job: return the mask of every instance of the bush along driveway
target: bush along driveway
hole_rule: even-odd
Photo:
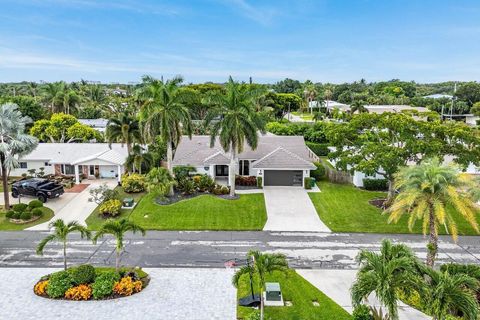
[[[333,232],[355,232],[374,233],[422,233],[421,222],[417,223],[411,232],[409,231],[407,223],[408,217],[404,217],[397,223],[388,223],[388,215],[382,214],[382,210],[370,204],[369,201],[376,198],[381,198],[387,196],[382,192],[374,192],[362,190],[351,185],[336,184],[322,181],[318,183],[321,193],[308,193],[321,219]],[[453,217],[457,223],[459,235],[478,235],[464,219],[460,218],[460,214],[450,209]],[[446,234],[445,229],[439,227],[439,233]]]

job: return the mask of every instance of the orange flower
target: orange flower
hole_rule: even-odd
[[[129,296],[142,290],[142,282],[138,280],[137,281],[133,281],[131,277],[125,277],[120,280],[120,281],[115,283],[114,285],[113,292],[119,295],[125,296]]]
[[[65,298],[71,300],[77,300],[75,301],[82,300],[89,300],[92,294],[92,289],[90,285],[82,284],[81,285],[74,287],[68,289],[65,293]]]
[[[34,293],[38,295],[42,296],[46,295],[46,289],[48,285],[48,280],[44,280],[39,282],[34,286]]]

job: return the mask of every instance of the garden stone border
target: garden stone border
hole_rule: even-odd
[[[37,217],[32,217],[32,218],[28,220],[16,219],[9,218],[9,222],[10,222],[17,225],[27,224],[35,221],[41,218],[43,216],[35,216]]]

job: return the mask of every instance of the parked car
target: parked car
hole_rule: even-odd
[[[19,196],[26,196],[35,197],[44,203],[49,199],[58,197],[64,193],[64,189],[62,185],[50,181],[46,179],[36,178],[31,179],[23,180],[13,183],[12,188],[12,197],[16,198]]]

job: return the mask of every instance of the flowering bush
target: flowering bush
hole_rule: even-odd
[[[46,289],[48,296],[52,298],[58,298],[63,297],[66,291],[73,286],[73,281],[71,275],[66,271],[61,271],[54,273],[50,276],[49,283]]]
[[[128,175],[124,175],[122,178],[122,186],[125,192],[130,193],[136,193],[145,191],[146,185],[145,180],[145,176],[139,174],[133,173]]]
[[[46,295],[46,291],[48,284],[49,281],[47,280],[42,280],[44,281],[39,281],[34,287],[34,293],[38,295],[42,296]]]
[[[112,199],[102,203],[99,208],[99,211],[101,215],[113,217],[119,215],[122,204],[120,200],[116,199]]]
[[[65,293],[65,297],[66,299],[79,301],[80,300],[89,300],[92,295],[92,289],[90,285],[82,284],[68,289]]]
[[[112,294],[113,289],[115,282],[119,281],[120,277],[118,273],[113,271],[111,272],[105,272],[99,275],[95,280],[92,286],[93,290],[93,298],[97,300],[108,296]]]
[[[128,277],[124,277],[118,282],[116,282],[113,288],[113,292],[119,295],[125,296],[129,296],[133,293],[135,292],[136,293],[142,290],[142,282],[139,280],[135,281],[134,282],[130,276],[126,276]]]

